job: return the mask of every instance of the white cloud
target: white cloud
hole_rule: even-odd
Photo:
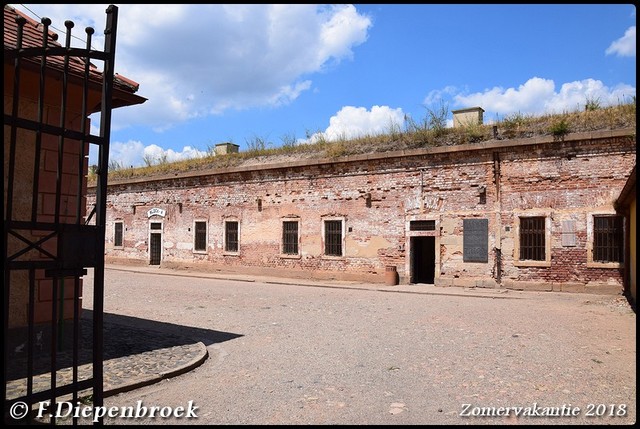
[[[142,165],[142,155],[144,151],[144,145],[139,141],[133,141],[131,140],[125,143],[119,142],[114,142],[110,144],[109,157],[110,165],[115,164],[124,167],[136,167]],[[90,164],[92,159],[90,155]],[[93,163],[97,162],[97,160]]]
[[[311,81],[299,82],[292,86],[288,85],[283,86],[282,88],[269,99],[268,104],[276,106],[289,103],[297,98],[303,91],[308,90],[311,86]]]
[[[333,6],[327,7],[321,14],[325,17],[321,26],[319,49],[317,51],[317,63],[320,67],[328,58],[334,58],[338,60],[342,58],[352,58],[352,52],[351,47],[363,43],[367,38],[367,31],[371,24],[369,19],[358,14],[358,13],[353,5],[339,5],[339,7]]]
[[[203,157],[207,153],[188,146],[183,147],[182,152],[177,152],[171,149],[166,150],[154,144],[152,144],[145,147],[143,151],[143,159],[146,159],[150,161],[154,164],[161,162],[159,161],[173,162],[187,159]]]
[[[619,56],[636,57],[636,26],[632,26],[626,30],[625,35],[611,43],[611,44],[605,51],[606,55],[614,54]]]
[[[115,71],[141,84],[138,94],[149,99],[144,104],[125,108],[126,112],[113,115],[114,128],[119,129],[131,124],[148,125],[159,131],[191,118],[220,113],[228,109],[240,109],[262,106],[276,106],[289,103],[311,88],[310,74],[323,71],[327,66],[352,57],[354,47],[366,41],[372,22],[367,16],[359,14],[353,5],[342,4],[326,5],[297,4],[291,5],[247,4],[243,5],[189,4],[152,5],[144,4],[123,4],[118,7],[118,27]],[[40,16],[50,17],[56,29],[64,29],[64,21],[71,18],[76,24],[72,34],[85,39],[84,27],[91,25],[96,29],[92,45],[101,51],[104,43],[103,29],[106,21],[106,5],[72,4],[25,5]],[[84,43],[74,39],[74,45],[84,47]]]
[[[510,88],[494,87],[483,92],[466,95],[459,94],[454,96],[455,105],[463,107],[472,107],[479,106],[487,110],[498,112],[507,112],[528,111],[543,112],[545,107],[545,102],[553,96],[554,92],[554,81],[535,77],[516,88]]]
[[[145,166],[145,159],[152,161],[153,164],[158,164],[162,159],[171,162],[206,156],[208,154],[190,146],[184,146],[180,153],[170,149],[166,150],[154,144],[144,146],[142,142],[133,140],[125,142],[114,142],[110,145],[109,164],[125,168]],[[97,150],[93,144],[90,148],[89,163],[91,165],[97,164]]]
[[[448,98],[457,93],[461,91],[454,86],[448,86],[440,90],[434,90],[430,91],[423,101],[426,106],[436,104],[440,102],[444,99]]]
[[[480,106],[487,112],[491,112],[503,115],[514,113],[533,114],[560,113],[564,111],[572,111],[584,109],[585,101],[590,100],[597,100],[602,106],[613,105],[627,101],[636,94],[636,88],[625,84],[621,84],[611,88],[604,85],[602,81],[592,79],[563,83],[558,91],[553,80],[535,77],[516,88],[506,88],[496,87],[480,92],[467,95],[459,94],[453,96],[455,106],[462,108]]]
[[[330,141],[337,140],[343,138],[348,139],[355,138],[366,135],[375,135],[384,133],[388,133],[392,126],[402,128],[404,121],[404,114],[401,108],[394,109],[387,106],[373,106],[370,111],[363,107],[345,106],[335,115],[330,118],[330,125],[324,132],[314,134],[304,143],[317,141],[321,137]]]

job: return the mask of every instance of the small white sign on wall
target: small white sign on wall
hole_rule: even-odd
[[[165,216],[166,212],[164,209],[158,208],[153,208],[149,210],[148,210],[147,214],[149,218],[155,215],[157,215],[163,217]]]

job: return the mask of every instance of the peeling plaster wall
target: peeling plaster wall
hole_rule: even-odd
[[[347,279],[382,282],[386,265],[396,266],[402,282],[409,282],[411,253],[409,236],[421,233],[408,232],[409,219],[435,219],[439,228],[429,233],[437,238],[435,285],[474,287],[506,287],[520,289],[585,291],[616,293],[623,287],[621,270],[588,266],[588,219],[592,214],[612,211],[614,202],[635,162],[635,138],[622,135],[616,137],[530,144],[505,143],[488,147],[467,146],[417,152],[411,155],[382,157],[320,163],[312,161],[261,169],[237,168],[205,175],[113,184],[109,186],[107,241],[107,261],[148,264],[149,209],[164,209],[162,265],[185,267],[195,265],[203,269],[292,276]],[[517,216],[541,212],[550,217],[550,266],[540,267],[521,266],[516,259]],[[463,219],[488,219],[488,262],[463,262]],[[322,223],[324,219],[342,219],[344,223],[344,257],[323,256]],[[281,255],[282,220],[297,220],[299,224],[299,256]],[[234,255],[224,252],[224,220],[236,220],[240,226],[240,251]],[[193,251],[194,220],[207,222],[207,252],[198,253]],[[561,241],[562,220],[575,220],[577,245],[563,248]],[[116,220],[125,222],[124,245],[120,250],[113,247],[113,225]]]

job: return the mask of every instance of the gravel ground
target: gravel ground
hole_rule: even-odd
[[[159,383],[105,399],[105,407],[172,407],[196,406],[196,418],[105,418],[105,424],[251,424],[262,425],[327,424],[386,425],[433,424],[633,424],[636,420],[636,315],[623,297],[578,294],[510,291],[497,299],[302,286],[125,272],[105,270],[105,312],[142,327],[187,336],[206,344],[211,357],[195,370]],[[523,407],[522,413],[539,415],[516,417],[514,408],[506,415],[464,417],[462,413],[499,412],[501,407]],[[541,418],[540,413],[558,411],[564,416]],[[84,302],[90,307],[91,289],[86,286]]]

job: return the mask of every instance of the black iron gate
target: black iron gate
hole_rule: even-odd
[[[4,421],[8,424],[36,419],[40,422],[56,424],[56,416],[52,415],[56,403],[89,401],[93,407],[103,406],[103,309],[106,196],[118,8],[112,5],[107,8],[104,51],[96,51],[91,46],[93,28],[86,28],[86,48],[71,48],[72,21],[66,21],[66,39],[63,46],[49,30],[50,20],[44,17],[37,27],[17,13],[15,20],[15,49],[8,49],[5,36],[4,180],[3,262],[4,298]],[[98,156],[96,205],[91,213],[86,214],[86,188],[89,147],[97,146]],[[92,310],[83,312],[81,295],[91,287],[84,278],[88,269],[93,269]],[[100,135],[91,135],[88,116],[100,112]],[[102,74],[98,73],[93,61],[103,62]],[[33,43],[35,29],[41,33],[41,39]],[[47,412],[42,412],[46,403],[51,404]],[[5,33],[8,28],[5,8]]]

